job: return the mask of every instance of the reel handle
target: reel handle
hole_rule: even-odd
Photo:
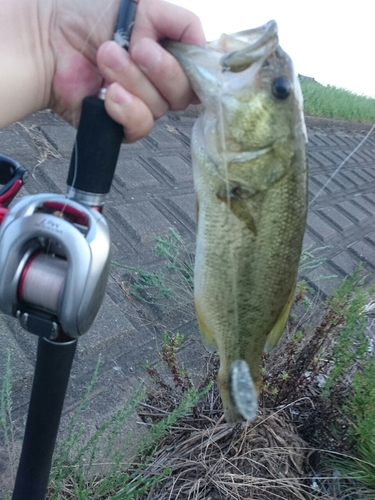
[[[0,223],[2,219],[1,213],[5,214],[6,212],[5,207],[7,207],[21,188],[23,185],[27,176],[27,171],[14,160],[4,155],[0,155],[0,210],[3,209],[0,213]]]

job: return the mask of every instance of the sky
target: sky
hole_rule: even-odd
[[[279,37],[280,45],[291,57],[298,73],[315,78],[318,82],[344,88],[360,95],[375,96],[375,0],[256,0],[176,0],[168,1],[183,6],[196,13],[202,21],[207,40],[217,39],[221,33],[229,33],[257,27],[274,18],[279,27]]]

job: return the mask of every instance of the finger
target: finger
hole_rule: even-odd
[[[154,120],[151,112],[148,106],[140,99],[130,93],[117,83],[112,83],[107,88],[105,100],[105,106],[108,113],[112,118],[123,126],[124,130],[124,143],[130,143],[147,136],[151,131],[154,124]]]
[[[123,86],[126,90],[135,96],[143,100],[150,109],[154,119],[161,117],[168,109],[168,104],[148,78],[135,63],[127,52],[113,41],[104,43],[99,49],[97,56],[98,68],[105,80],[110,83],[116,82]]]
[[[148,37],[140,40],[131,47],[131,56],[135,63],[141,68],[143,72],[165,100],[169,103],[170,110],[179,110],[183,109],[190,103],[197,102],[188,80],[177,60],[157,43]]]
[[[158,0],[140,0],[139,5],[131,40],[131,45],[136,43],[143,38],[150,38],[156,41],[159,41],[164,38],[169,38],[187,43],[204,46],[206,42],[202,25],[197,15],[182,7],[171,3]]]

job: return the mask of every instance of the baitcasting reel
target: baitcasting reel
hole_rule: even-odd
[[[0,311],[18,318],[25,329],[49,340],[59,340],[66,336],[74,340],[87,331],[93,322],[102,302],[108,278],[110,262],[110,240],[108,227],[100,211],[111,186],[123,137],[123,127],[112,120],[105,110],[104,91],[99,96],[90,96],[83,99],[81,116],[68,173],[68,197],[52,194],[43,194],[24,197],[10,208],[6,208],[23,184],[26,171],[14,160],[0,155],[0,214]],[[114,37],[124,48],[128,48],[138,2],[131,0],[122,0]]]
[[[110,262],[110,238],[107,223],[99,211],[67,198],[63,195],[49,194],[42,194],[23,197],[10,208],[5,208],[23,184],[24,169],[11,159],[1,155],[0,160],[0,180],[4,186],[0,191],[1,210],[0,215],[0,310],[4,313],[19,318],[22,326],[30,332],[54,341],[62,331],[69,338],[77,338],[88,330],[93,322],[100,307],[104,295],[108,277]]]

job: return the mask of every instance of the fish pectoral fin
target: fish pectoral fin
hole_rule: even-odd
[[[235,199],[230,201],[230,208],[232,212],[238,219],[244,223],[248,230],[252,232],[256,237],[257,233],[257,229],[255,221],[248,208],[245,201]]]
[[[218,350],[217,342],[213,333],[208,327],[204,319],[199,306],[197,300],[195,300],[195,305],[196,315],[201,335],[203,343],[208,352],[217,352]]]
[[[228,198],[225,193],[219,191],[216,195],[219,200],[227,204],[228,207],[231,211],[240,221],[244,223],[248,230],[252,232],[256,237],[257,233],[257,229],[255,221],[252,215],[245,199],[242,198],[243,194],[238,190],[232,189]],[[246,193],[247,197],[251,196]]]
[[[269,353],[277,344],[281,337],[286,325],[292,306],[294,302],[294,295],[296,284],[296,282],[293,287],[286,303],[285,304],[280,316],[272,329],[268,335],[265,345],[264,350]]]
[[[232,403],[238,413],[247,421],[253,421],[256,417],[258,406],[258,401],[257,403],[258,396],[256,387],[250,373],[248,365],[245,360],[236,360],[230,366],[228,383],[229,395]]]

